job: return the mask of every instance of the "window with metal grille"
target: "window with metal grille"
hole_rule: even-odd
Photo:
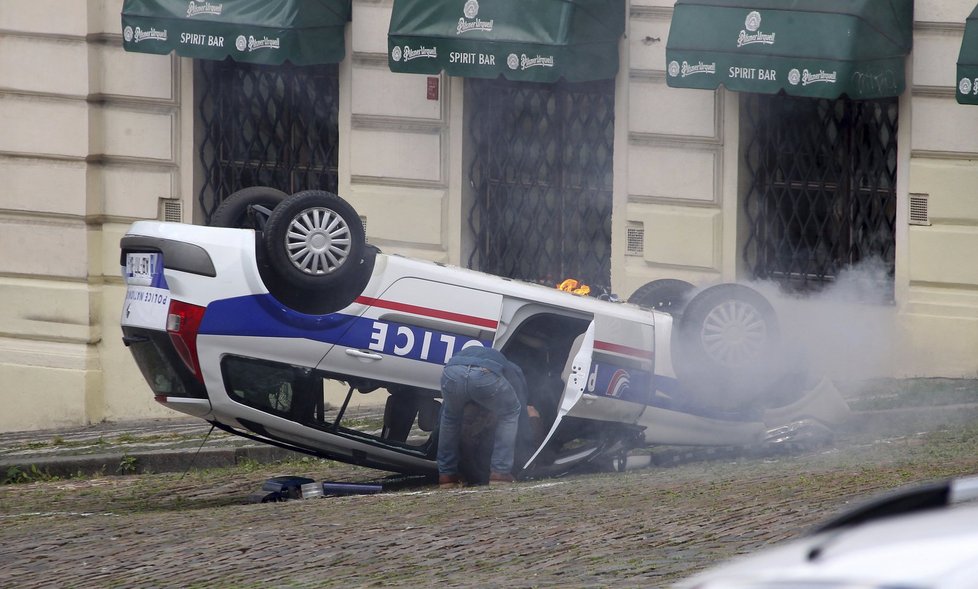
[[[742,96],[743,155],[749,183],[744,201],[748,229],[743,254],[748,270],[753,277],[774,280],[793,290],[813,290],[838,278],[842,272],[864,261],[883,267],[886,284],[879,285],[892,298],[895,240],[898,99],[865,100],[833,100],[746,94]]]
[[[614,123],[614,81],[545,84],[473,79],[466,80],[467,128],[473,149],[470,180],[475,193],[468,220],[476,243],[468,265],[493,274],[552,285],[571,277],[590,285],[593,293],[610,286],[610,269]]]
[[[198,150],[203,176],[198,197],[206,223],[222,200],[239,189],[251,186],[270,186],[289,193],[307,189],[337,190],[338,102],[338,67],[334,64],[298,67],[287,63],[279,66],[268,66],[238,63],[230,60],[216,61],[198,60],[196,74],[198,93]]]

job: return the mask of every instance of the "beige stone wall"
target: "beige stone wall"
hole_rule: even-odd
[[[736,146],[736,135],[731,135],[730,118],[736,118],[737,96],[730,93],[668,88],[666,83],[665,54],[673,3],[669,0],[632,0],[627,28],[627,55],[618,78],[626,77],[627,108],[616,115],[624,124],[625,137],[616,147],[616,160],[624,160],[622,173],[615,175],[616,190],[620,186],[625,195],[615,214],[625,219],[615,227],[616,255],[612,261],[612,276],[615,290],[625,297],[646,282],[658,278],[678,278],[697,283],[733,279],[735,257],[723,240],[735,226],[736,188],[730,167],[736,167],[736,152],[731,158],[729,146]]]
[[[955,65],[961,44],[965,20],[975,5],[970,0],[938,1],[916,2],[909,141],[910,147],[907,192],[927,199],[928,225],[903,225],[907,228],[904,248],[903,297],[899,304],[904,341],[904,359],[899,372],[907,374],[956,374],[978,377],[978,199],[976,193],[978,178],[978,113],[974,106],[958,105],[955,99]]]
[[[46,421],[71,422],[84,413],[89,398],[98,394],[85,378],[90,371],[99,369],[96,346],[100,336],[98,326],[92,323],[90,310],[99,296],[100,285],[88,280],[88,255],[91,247],[86,186],[90,106],[86,101],[89,92],[86,5],[65,6],[66,18],[56,23],[45,22],[40,12],[54,9],[54,3],[13,2],[0,8],[0,30],[11,31],[0,35],[0,221],[0,389],[6,409],[0,414],[0,428],[34,427]],[[65,64],[62,73],[40,65],[53,60]]]
[[[342,107],[341,120],[349,120],[347,132],[341,127],[341,144],[348,146],[340,152],[348,157],[346,166],[341,158],[340,193],[365,217],[368,239],[383,250],[444,262],[458,262],[457,253],[449,251],[449,244],[459,238],[451,236],[460,225],[460,215],[456,209],[459,199],[460,151],[451,149],[452,131],[460,132],[462,111],[450,107],[454,96],[461,93],[461,82],[453,83],[444,75],[437,77],[439,86],[438,100],[427,99],[427,76],[390,73],[387,63],[387,35],[393,0],[354,0],[351,22],[351,55],[343,64],[351,71],[348,87],[349,104]],[[454,175],[455,198],[449,197]]]
[[[119,277],[118,238],[134,218],[157,217],[158,197],[179,197],[179,68],[175,59],[125,54],[117,31],[122,1],[7,0],[0,7],[0,299],[0,391],[5,410],[0,413],[0,431],[86,423],[106,419],[166,414],[152,401],[122,344],[117,315],[123,292]]]

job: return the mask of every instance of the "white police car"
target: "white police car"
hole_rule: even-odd
[[[638,290],[628,304],[611,302],[450,266],[385,254],[367,244],[358,214],[341,197],[321,191],[304,191],[288,197],[279,191],[256,186],[230,196],[215,214],[215,227],[142,220],[133,224],[121,242],[121,262],[128,289],[121,320],[124,339],[159,403],[206,420],[227,431],[328,458],[404,473],[434,474],[441,368],[458,350],[475,345],[494,346],[523,367],[544,426],[518,453],[521,476],[558,474],[587,463],[608,462],[640,444],[742,445],[759,441],[768,429],[811,414],[806,398],[771,412],[787,385],[777,360],[781,345],[778,322],[770,304],[753,289],[726,283],[695,292],[690,284],[674,280],[655,281]],[[355,395],[377,391],[387,397],[375,417],[354,413]],[[327,396],[341,382],[345,395],[339,400]]]
[[[675,585],[678,589],[856,589],[969,589],[978,585],[978,478],[969,477],[910,487],[872,501],[823,524],[802,537],[752,555],[743,556],[700,573]]]

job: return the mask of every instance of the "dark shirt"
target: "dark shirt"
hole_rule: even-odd
[[[482,346],[469,346],[456,354],[448,361],[447,366],[458,365],[480,367],[491,371],[505,378],[511,385],[516,393],[521,405],[525,408],[527,404],[527,383],[522,370],[518,365],[510,361],[499,351],[493,348]]]
[[[480,345],[471,345],[454,354],[451,359],[446,364],[450,366],[453,365],[476,366],[487,368],[501,374],[502,366],[509,362],[501,352],[493,348]]]

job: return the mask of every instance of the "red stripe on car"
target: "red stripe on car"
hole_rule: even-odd
[[[473,325],[490,329],[496,329],[499,321],[457,313],[386,300],[360,296],[355,301],[360,304],[377,307],[440,319]]]
[[[598,341],[594,341],[594,349],[623,355],[634,356],[642,359],[646,359],[650,358],[652,354],[651,350],[646,350],[608,342]]]

